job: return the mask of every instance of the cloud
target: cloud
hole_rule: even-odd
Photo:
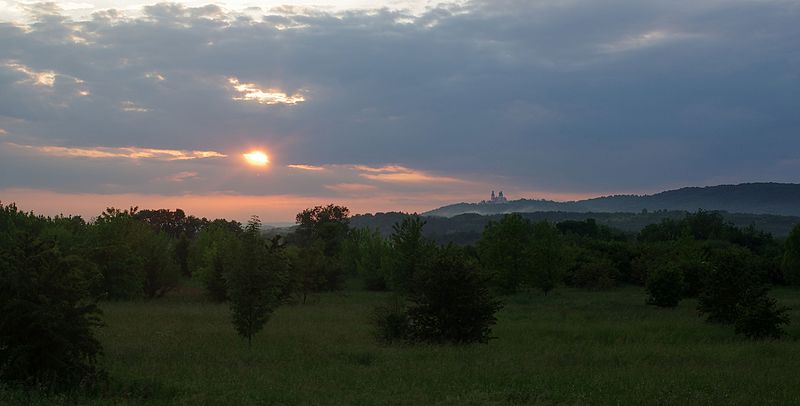
[[[3,63],[3,66],[7,69],[13,70],[24,74],[27,78],[22,82],[27,82],[37,86],[48,87],[52,88],[55,83],[57,73],[55,71],[51,70],[36,71],[25,65],[15,61],[8,61]]]
[[[97,159],[115,159],[119,158],[135,160],[179,161],[199,159],[216,158],[223,158],[227,155],[215,151],[155,149],[151,148],[127,147],[72,147],[50,146],[23,145],[12,143],[6,143],[6,145],[19,149],[31,151],[37,154],[52,157],[84,158]]]
[[[433,175],[420,170],[413,169],[398,165],[390,165],[378,167],[373,167],[362,165],[355,165],[351,168],[362,172],[360,176],[367,179],[383,182],[398,183],[465,183],[465,181],[454,177]]]
[[[240,83],[236,77],[230,77],[227,81],[239,95],[231,97],[235,101],[252,101],[260,104],[273,105],[281,104],[290,105],[298,104],[306,101],[304,95],[300,92],[290,95],[277,89],[272,88],[262,89],[252,83]]]
[[[324,171],[325,167],[306,164],[290,164],[286,166],[289,168],[296,169],[308,171]]]
[[[182,171],[168,178],[168,180],[175,182],[182,182],[188,179],[197,178],[198,176],[198,172],[192,171]]]
[[[128,112],[141,113],[148,112],[151,110],[150,109],[142,107],[131,101],[124,101],[120,103],[120,109],[123,111]]]
[[[326,189],[337,191],[352,192],[370,191],[378,188],[374,185],[359,183],[336,183],[338,184],[326,185],[325,186]]]

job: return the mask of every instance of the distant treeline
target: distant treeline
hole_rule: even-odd
[[[547,221],[554,223],[565,221],[582,221],[593,219],[597,224],[612,227],[632,236],[638,233],[648,225],[658,223],[666,219],[677,220],[684,218],[690,211],[669,211],[668,210],[633,213],[593,213],[550,211],[519,213],[522,217],[534,222]],[[476,243],[480,238],[484,228],[490,221],[499,221],[505,214],[484,215],[478,214],[462,214],[453,217],[423,216],[427,222],[424,231],[424,235],[440,244],[453,243],[461,245],[471,245]],[[731,213],[719,211],[724,220],[739,228],[753,226],[758,230],[771,234],[777,238],[782,238],[788,236],[795,224],[800,224],[800,217],[760,214]],[[352,227],[362,227],[376,229],[386,237],[391,233],[392,225],[411,214],[390,212],[354,216],[351,221]]]

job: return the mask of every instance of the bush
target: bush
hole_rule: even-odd
[[[784,254],[781,265],[783,276],[786,282],[793,285],[800,285],[800,223],[793,228],[793,229],[786,241],[785,246]]]
[[[385,305],[377,307],[373,312],[371,316],[370,323],[373,327],[373,335],[378,342],[382,344],[391,344],[395,342],[404,341],[409,338],[409,321],[407,311],[400,298],[396,299]]]
[[[611,261],[606,258],[587,252],[579,255],[578,259],[568,274],[568,280],[574,286],[584,288],[597,290],[608,289],[616,285],[616,277],[620,274],[617,269]]]
[[[492,296],[488,288],[489,279],[480,274],[476,265],[467,260],[463,252],[455,247],[450,246],[440,250],[429,268],[421,270],[414,276],[409,300],[410,304],[407,311],[409,326],[408,338],[412,341],[438,343],[448,342],[460,344],[477,342],[486,343],[490,339],[491,328],[496,322],[495,314],[503,305]]]
[[[698,297],[698,309],[700,313],[707,314],[707,321],[731,324],[735,323],[742,308],[738,305],[744,302],[746,296],[751,289],[756,289],[762,285],[761,279],[752,268],[750,259],[751,253],[746,249],[728,244],[707,246],[712,268],[703,285],[703,289]]]
[[[79,258],[62,254],[55,241],[42,241],[24,232],[19,232],[0,246],[0,380],[57,389],[68,389],[93,383],[101,374],[96,365],[96,358],[101,352],[101,345],[94,337],[93,328],[101,324],[94,297],[90,293],[92,282],[98,278],[97,272],[93,265]]]
[[[778,307],[776,300],[767,296],[767,289],[757,289],[749,293],[743,302],[739,304],[738,316],[735,322],[735,332],[752,339],[767,339],[765,338],[777,339],[786,334],[781,325],[789,324],[789,318],[787,312],[790,309],[786,307]]]
[[[681,270],[674,263],[666,263],[657,267],[650,272],[647,278],[646,285],[646,290],[648,294],[647,304],[655,305],[661,307],[676,307],[680,301],[684,290],[683,283],[683,278]]]

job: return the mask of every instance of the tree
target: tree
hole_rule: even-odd
[[[228,299],[228,293],[226,275],[239,266],[242,254],[241,250],[240,229],[238,233],[222,223],[211,223],[198,234],[191,246],[189,252],[189,265],[192,275],[200,280],[205,288],[208,295],[213,301],[223,301]]]
[[[533,251],[529,249],[533,234],[533,229],[530,222],[519,214],[515,213],[506,215],[499,221],[487,224],[477,245],[481,263],[486,268],[494,273],[494,279],[503,293],[512,293],[518,290],[524,282],[531,267],[532,260],[531,255]]]
[[[150,297],[162,296],[177,285],[180,276],[170,239],[163,233],[154,231],[150,226],[136,219],[137,209],[123,210],[108,208],[94,223],[91,259],[98,265],[103,277],[105,289],[109,299],[130,299],[146,295]]]
[[[646,290],[648,294],[647,303],[653,305],[660,307],[676,307],[682,298],[684,289],[683,284],[683,275],[678,266],[670,262],[666,262],[661,264],[649,272],[646,283]]]
[[[91,293],[93,281],[100,277],[92,264],[77,256],[62,253],[57,240],[42,240],[23,229],[0,237],[0,327],[0,380],[59,389],[67,389],[89,384],[102,375],[95,362],[102,349],[93,332],[94,328],[101,325],[95,296]],[[0,211],[7,210],[0,205]]]
[[[380,234],[377,230],[371,230],[367,228],[359,228],[351,230],[344,246],[343,257],[348,263],[350,273],[358,275],[363,278],[366,289],[370,290],[381,291],[388,289],[388,281],[392,266],[391,246]]]
[[[308,271],[318,275],[322,274],[326,276],[326,281],[320,288],[330,290],[338,288],[342,281],[343,266],[341,256],[342,247],[347,237],[349,229],[349,211],[347,207],[330,204],[326,206],[318,206],[307,209],[297,214],[296,219],[298,226],[293,236],[302,248],[306,249],[314,246],[321,249],[325,259],[323,268]]]
[[[533,226],[531,246],[529,246],[531,266],[529,270],[530,275],[528,277],[530,285],[542,290],[546,295],[562,280],[567,265],[566,258],[560,237],[557,229],[547,222],[540,222]]]
[[[707,314],[707,321],[729,324],[735,323],[742,309],[740,304],[744,302],[748,293],[753,289],[758,289],[763,285],[762,278],[753,270],[750,251],[732,244],[722,243],[709,245],[706,248],[712,268],[703,284],[703,289],[698,298],[698,309],[700,313]]]
[[[430,266],[419,271],[414,277],[411,292],[408,296],[410,304],[407,311],[409,340],[413,341],[437,343],[449,342],[457,344],[476,343],[486,343],[491,337],[491,328],[496,322],[495,313],[502,308],[501,302],[495,299],[488,288],[489,277],[481,274],[476,263],[467,259],[462,250],[452,245],[439,250]]]
[[[260,220],[254,216],[248,224],[242,237],[242,262],[228,274],[227,279],[233,323],[237,333],[248,341],[248,346],[251,346],[253,336],[262,329],[276,307],[280,304],[282,288],[279,276],[285,268],[285,259],[269,249],[260,234]]]
[[[795,285],[800,285],[800,223],[794,227],[794,228],[786,240],[783,258],[781,266],[784,277],[788,283]]]
[[[325,256],[332,257],[338,253],[342,243],[346,239],[349,228],[349,210],[347,207],[330,204],[326,206],[317,206],[313,208],[306,209],[296,215],[296,222],[298,226],[296,233],[300,238],[302,244],[310,244],[315,240],[323,241],[324,245]]]
[[[393,224],[393,233],[390,238],[394,255],[390,281],[394,289],[405,294],[411,290],[415,275],[429,263],[435,248],[432,242],[422,236],[422,232],[425,222],[417,216],[410,216],[405,218],[401,222]]]
[[[782,326],[789,323],[789,317],[787,313],[790,308],[778,306],[777,301],[767,295],[767,288],[760,287],[749,290],[742,303],[738,304],[738,316],[735,322],[735,332],[752,339],[777,339],[786,334]]]

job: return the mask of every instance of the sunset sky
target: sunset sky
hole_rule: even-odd
[[[69,213],[92,217],[106,207],[180,208],[199,216],[244,219],[255,213],[268,223],[290,222],[305,207],[330,203],[345,204],[355,212],[426,211],[448,203],[486,199],[491,190],[504,190],[509,198],[544,198],[567,200],[607,194],[652,192],[684,186],[757,181],[800,182],[800,1],[682,0],[654,2],[600,0],[382,1],[252,1],[157,3],[142,1],[99,0],[41,3],[0,0],[0,201],[47,214]]]

